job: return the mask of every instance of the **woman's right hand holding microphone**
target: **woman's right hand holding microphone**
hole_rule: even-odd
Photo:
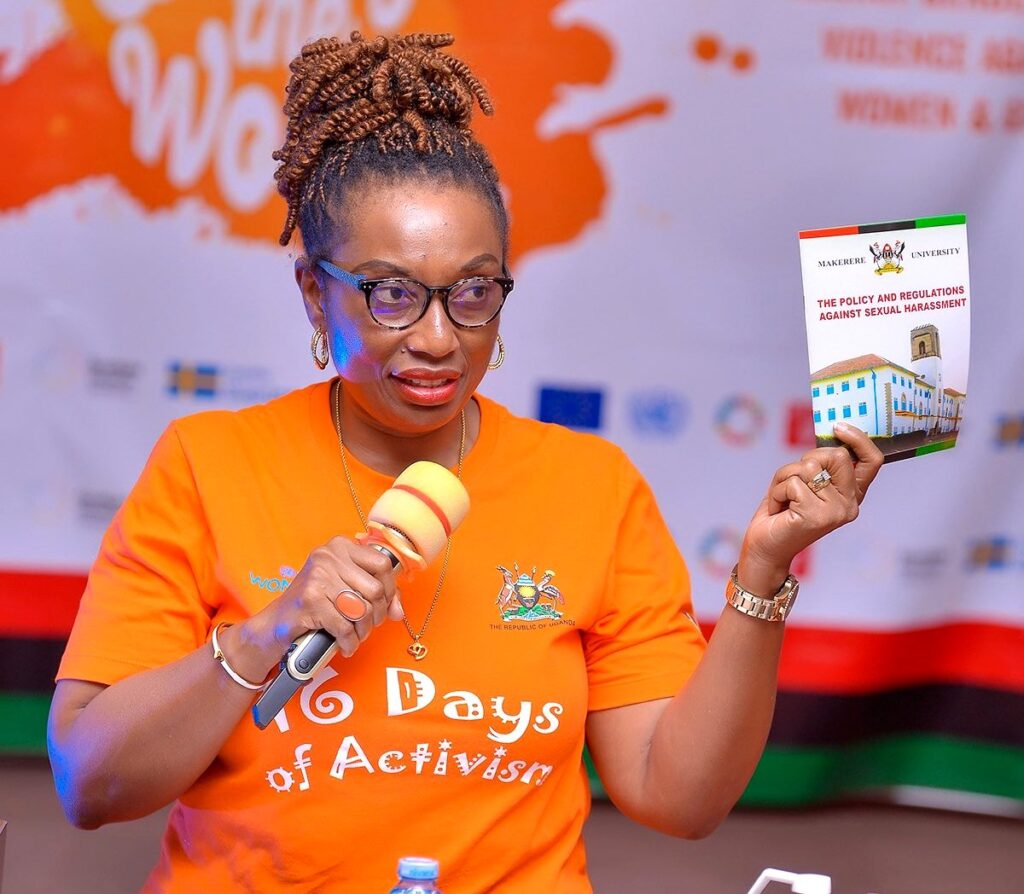
[[[342,656],[351,657],[376,626],[387,620],[401,620],[404,614],[396,585],[396,571],[388,557],[375,548],[358,543],[347,537],[337,536],[311,552],[303,566],[284,592],[260,611],[246,620],[222,629],[219,640],[231,666],[241,675],[252,682],[262,681],[276,667],[291,644],[307,632],[322,629],[334,636]]]

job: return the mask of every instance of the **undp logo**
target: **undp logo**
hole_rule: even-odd
[[[628,400],[628,412],[633,429],[641,435],[653,438],[669,438],[680,434],[685,426],[688,416],[688,406],[684,397],[676,393],[664,391],[647,391],[634,393]]]
[[[715,427],[720,437],[728,444],[739,447],[750,446],[761,434],[765,425],[765,413],[760,403],[752,396],[740,394],[728,397],[719,406],[714,416]]]

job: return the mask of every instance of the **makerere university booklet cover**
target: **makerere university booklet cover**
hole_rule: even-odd
[[[961,426],[966,399],[970,344],[970,299],[966,215],[956,215],[799,232],[815,436],[819,446],[835,446],[833,427],[838,421],[853,424],[869,434],[885,455],[887,462],[954,447]]]

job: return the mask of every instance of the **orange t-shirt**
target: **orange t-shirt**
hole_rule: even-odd
[[[618,448],[598,438],[519,417],[479,396],[481,434],[465,460],[463,478],[471,499],[469,516],[454,536],[449,572],[423,640],[430,652],[419,662],[407,653],[410,637],[400,622],[378,627],[352,658],[335,657],[263,732],[244,718],[203,776],[174,803],[159,858],[145,892],[247,891],[385,892],[403,854],[438,857],[445,894],[496,890],[589,892],[581,830],[589,808],[588,781],[581,760],[586,712],[666,697],[678,691],[702,655],[705,642],[691,621],[688,574],[646,483]],[[276,598],[316,545],[360,529],[330,417],[328,383],[319,383],[240,412],[214,411],[180,419],[168,427],[102,542],[58,676],[112,684],[136,672],[167,664],[204,645],[217,622],[241,620]],[[440,561],[401,588],[410,623],[418,631],[433,595]],[[349,457],[353,483],[367,508],[391,481]]]

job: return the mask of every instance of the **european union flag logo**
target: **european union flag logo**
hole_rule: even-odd
[[[601,390],[541,387],[539,397],[539,408],[538,417],[541,421],[560,424],[573,429],[592,430],[600,430],[602,423],[602,414],[603,394]]]

